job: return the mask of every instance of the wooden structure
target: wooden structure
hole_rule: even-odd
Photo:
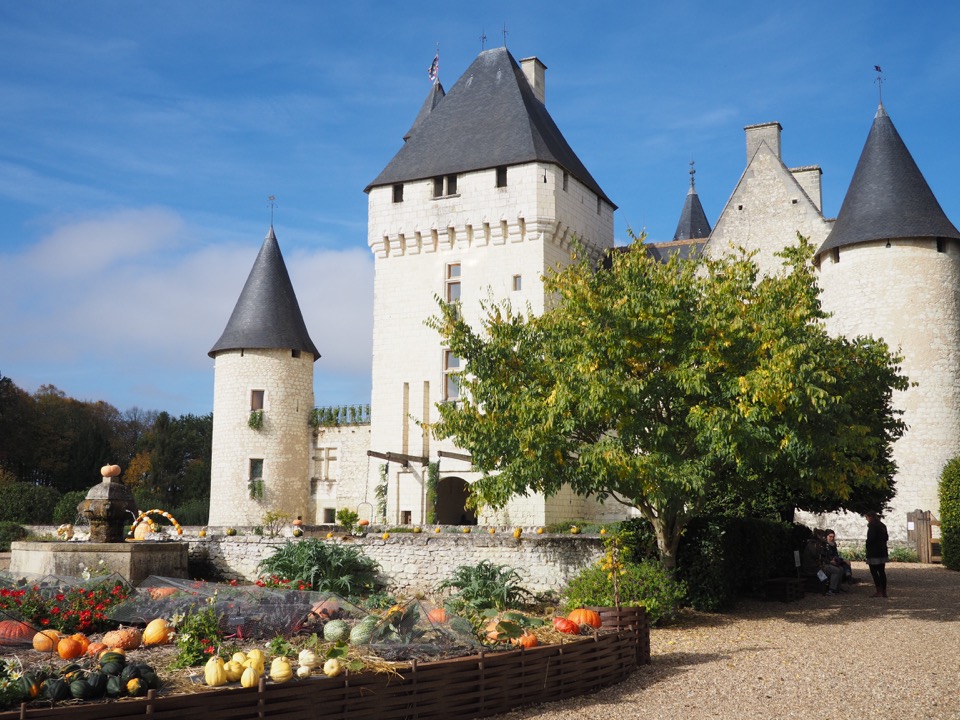
[[[146,716],[153,720],[300,720],[321,715],[326,720],[446,720],[476,718],[502,713],[523,705],[549,702],[585,694],[624,680],[641,664],[649,663],[649,621],[643,608],[602,609],[601,621],[617,630],[558,644],[424,663],[413,662],[395,674],[379,673],[345,674],[336,678],[316,677],[277,684],[261,680],[258,688],[214,690],[191,694],[160,696],[151,691],[147,697],[113,702],[70,703],[55,705],[24,704],[17,710],[0,713],[0,720],[129,720]]]
[[[941,557],[939,532],[937,537],[933,537],[933,527],[940,528],[940,521],[934,517],[930,511],[923,511],[918,509],[907,514],[907,536],[908,542],[914,543],[919,562],[924,563],[937,563],[942,562]]]

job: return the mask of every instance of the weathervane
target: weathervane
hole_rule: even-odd
[[[882,71],[881,67],[878,64],[873,67],[877,74],[877,77],[875,81],[878,86],[879,100],[882,106],[882,86],[883,82]]]
[[[487,39],[487,37],[483,28],[482,26],[481,30],[481,34],[480,38],[481,42],[481,51],[485,50],[485,42]]]
[[[507,38],[508,32],[506,23],[504,23],[502,31],[503,37],[503,47],[506,48],[507,46]]]
[[[695,191],[695,181],[694,176],[696,172],[694,166],[695,162],[692,160],[689,162],[690,168],[689,172],[690,176],[690,187],[691,191]]]
[[[271,219],[270,224],[272,228],[274,221],[274,211],[276,204],[276,196],[271,194],[268,198],[268,202],[270,206],[271,210]]]

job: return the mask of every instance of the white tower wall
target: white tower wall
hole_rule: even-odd
[[[217,353],[215,360],[210,522],[212,526],[259,525],[266,510],[285,513],[293,517],[307,515],[310,504],[309,491],[309,464],[312,433],[309,423],[314,401],[313,388],[313,355],[305,352],[294,358],[290,349],[280,350],[247,349]],[[248,426],[253,392],[263,390],[263,424],[259,431]],[[250,492],[251,460],[262,460],[263,499],[251,499]]]

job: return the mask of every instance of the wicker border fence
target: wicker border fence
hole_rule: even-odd
[[[258,688],[226,690],[158,697],[152,690],[146,698],[100,703],[65,704],[50,706],[23,704],[19,709],[0,713],[0,720],[123,720],[148,716],[153,720],[299,720],[320,715],[327,720],[439,720],[476,718],[506,712],[519,706],[553,701],[585,694],[624,680],[640,664],[649,663],[649,621],[643,608],[599,609],[604,627],[617,630],[565,643],[426,663],[415,663],[396,674],[350,673],[334,678],[319,677],[280,684],[261,681]]]

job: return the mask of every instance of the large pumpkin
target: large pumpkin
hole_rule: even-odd
[[[110,464],[102,467],[101,472],[102,477],[114,477],[119,476],[121,472],[121,468],[117,465]]]
[[[448,614],[444,607],[435,607],[429,611],[427,617],[433,623],[438,624],[446,622],[448,619]]]
[[[567,634],[579,634],[579,625],[571,620],[563,617],[554,617],[553,622],[554,628],[559,632]]]
[[[59,642],[57,646],[57,654],[63,659],[72,659],[80,657],[84,651],[84,646],[73,637],[64,637]]]
[[[108,632],[103,637],[102,641],[107,645],[113,648],[119,648],[125,650],[131,650],[139,647],[142,640],[142,632],[137,628],[130,627]]]
[[[511,639],[511,644],[524,648],[530,648],[538,646],[538,639],[536,635],[525,629],[519,638]]]
[[[568,614],[567,618],[579,625],[588,625],[595,628],[601,627],[601,619],[598,612],[581,607],[574,610]]]
[[[34,628],[23,622],[8,619],[0,622],[0,645],[15,645],[30,644],[36,632]]]
[[[166,620],[162,618],[157,618],[148,623],[143,633],[142,639],[145,646],[167,644],[172,630]]]

